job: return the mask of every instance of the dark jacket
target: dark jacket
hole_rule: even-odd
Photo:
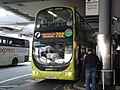
[[[97,67],[98,63],[99,63],[99,59],[97,55],[93,53],[91,53],[87,55],[84,60],[85,68],[86,69],[88,70],[93,68]]]

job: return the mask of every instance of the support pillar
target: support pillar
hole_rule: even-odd
[[[111,68],[111,0],[99,0],[99,6],[100,4],[99,9],[99,27],[98,42],[98,54],[103,63],[103,70],[110,70]],[[106,81],[103,83],[107,84],[110,84],[111,82],[111,78],[112,78],[110,74],[111,73],[106,72],[108,73],[103,74],[105,75],[104,81]]]

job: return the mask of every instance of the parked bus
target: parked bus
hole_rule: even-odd
[[[15,66],[19,63],[21,63],[25,62],[29,60],[29,41],[25,39],[14,38],[12,37],[4,36],[0,36],[0,66],[9,65]]]
[[[54,7],[49,7],[42,9],[37,13],[36,17],[34,34],[33,38],[32,55],[31,62],[32,60],[32,77],[35,78],[51,79],[70,80],[75,80],[79,77],[80,77],[81,68],[80,59],[81,61],[83,51],[86,51],[87,48],[93,48],[95,51],[95,40],[92,28],[90,26],[81,16],[76,10],[76,8],[67,6],[59,6],[61,7],[56,6]]]

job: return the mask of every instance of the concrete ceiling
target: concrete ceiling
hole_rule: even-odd
[[[23,4],[26,3],[30,3],[38,1],[44,1],[42,0],[0,0],[0,7],[1,7],[16,14],[21,16],[22,17],[27,19],[31,21],[35,20],[34,19],[34,16],[32,16],[33,14],[32,15],[29,13],[28,14],[29,11],[27,4]],[[23,8],[23,10],[20,9]],[[28,12],[26,12],[27,10]],[[33,5],[33,7],[34,7],[34,6]],[[26,9],[26,7],[27,7],[27,8]],[[24,12],[24,10],[25,10],[25,11]]]
[[[0,0],[0,7],[4,8],[5,10],[13,12],[16,15],[12,15],[4,16],[0,17],[0,32],[2,31],[4,33],[20,33],[28,35],[33,33],[33,28],[29,27],[31,28],[27,27],[27,25],[32,24],[34,23],[35,11],[36,13],[37,9],[35,9],[36,5],[34,3],[34,5],[30,3],[37,2],[41,2],[44,0]],[[34,7],[34,9],[32,10],[29,8],[33,8]]]
[[[20,3],[28,2],[39,1],[44,1],[42,0],[0,0],[1,5],[3,2],[3,4],[7,4]]]

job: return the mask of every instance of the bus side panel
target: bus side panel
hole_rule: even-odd
[[[12,48],[1,46],[0,49],[0,66],[9,65],[11,64],[13,56],[14,56],[14,48]]]
[[[17,47],[15,55],[16,54],[15,56],[18,58],[18,63],[22,63],[29,60],[29,49],[27,48],[23,48]]]

